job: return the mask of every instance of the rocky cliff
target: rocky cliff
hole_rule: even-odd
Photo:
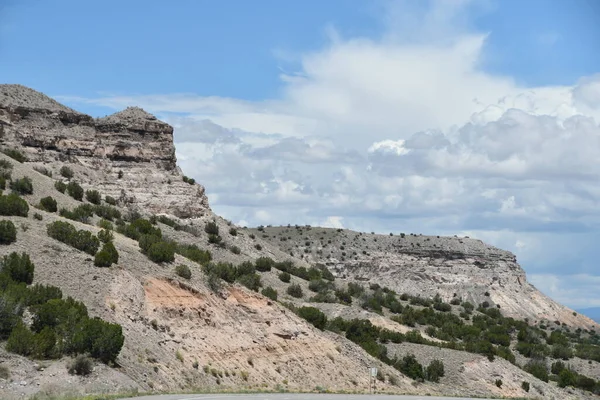
[[[199,217],[210,211],[204,188],[200,185],[184,182],[181,170],[177,167],[173,137],[173,128],[139,108],[132,107],[104,118],[95,119],[64,106],[43,94],[19,85],[0,85],[0,144],[5,148],[19,148],[27,155],[29,162],[43,166],[58,176],[60,168],[65,165],[70,167],[84,187],[91,187],[118,200],[120,204],[154,213],[165,213],[184,218]]]
[[[479,240],[465,237],[448,237],[416,235],[380,235],[333,229],[300,227],[268,227],[256,232],[286,253],[296,254],[309,262],[325,264],[337,277],[348,280],[376,283],[400,293],[430,297],[438,293],[446,301],[450,301],[454,296],[477,305],[488,302],[490,306],[500,307],[503,314],[519,319],[528,318],[531,322],[556,321],[578,327],[598,327],[594,321],[559,304],[543,294],[527,281],[525,272],[518,263],[515,255],[510,252],[493,247]]]

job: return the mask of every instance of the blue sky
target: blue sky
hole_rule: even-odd
[[[370,231],[468,235],[515,252],[532,282],[546,293],[573,307],[600,306],[597,242],[600,237],[600,140],[600,2],[593,0],[513,0],[403,1],[381,0],[275,1],[150,1],[0,0],[0,75],[5,83],[20,83],[57,98],[73,108],[99,117],[131,105],[139,105],[174,125],[178,160],[185,173],[205,185],[213,210],[241,225],[308,223]]]

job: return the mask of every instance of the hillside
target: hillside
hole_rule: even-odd
[[[18,85],[0,85],[0,167],[4,190],[0,202],[0,257],[0,320],[7,321],[0,335],[0,398],[22,398],[22,394],[99,393],[126,391],[232,390],[369,391],[368,367],[379,367],[377,388],[379,392],[566,399],[591,398],[600,378],[600,338],[597,324],[545,297],[528,284],[513,255],[471,239],[416,236],[395,237],[311,227],[241,228],[212,213],[203,187],[184,175],[176,163],[172,127],[136,107],[99,119],[76,112],[35,91]],[[114,343],[93,340],[77,340],[89,323],[86,317],[77,317],[67,295],[84,304],[90,318],[99,317],[114,330]],[[89,353],[94,367],[90,374],[70,374],[66,368],[77,354]],[[25,274],[10,262],[13,253],[28,255],[34,268]],[[570,368],[561,373],[558,358],[566,358]],[[107,347],[119,350],[103,361]],[[61,290],[42,289],[36,284],[50,285]],[[69,305],[67,314],[53,309]],[[30,343],[15,340],[31,336]],[[16,227],[12,238],[9,225]]]

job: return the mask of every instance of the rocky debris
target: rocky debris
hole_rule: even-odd
[[[7,148],[19,148],[27,155],[29,162],[45,167],[58,177],[61,166],[69,166],[75,173],[74,179],[81,183],[84,188],[93,188],[118,200],[121,205],[158,214],[162,213],[184,218],[196,218],[208,214],[210,210],[204,187],[183,181],[183,172],[177,167],[173,137],[173,128],[140,108],[131,107],[109,116],[98,119],[76,112],[40,93],[19,85],[0,85],[0,138],[0,146]]]

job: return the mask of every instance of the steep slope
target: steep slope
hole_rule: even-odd
[[[468,238],[415,235],[376,235],[338,229],[299,227],[265,227],[253,230],[255,234],[279,247],[283,252],[300,256],[306,261],[325,264],[338,278],[376,283],[402,293],[431,297],[438,293],[444,300],[449,301],[456,296],[463,301],[468,301],[477,305],[485,302],[499,306],[504,315],[520,319],[528,318],[532,322],[559,321],[573,327],[598,328],[598,323],[557,303],[537,290],[534,286],[527,282],[525,272],[518,263],[514,254],[486,244],[479,240]]]

